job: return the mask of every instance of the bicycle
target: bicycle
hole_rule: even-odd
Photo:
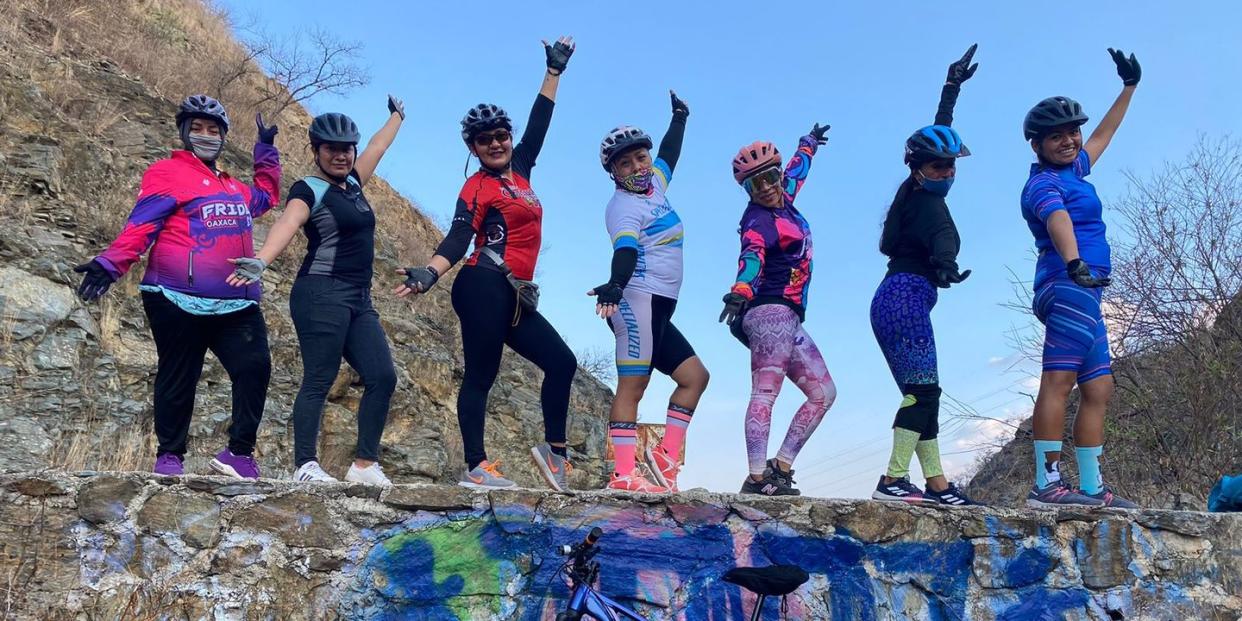
[[[566,572],[571,582],[571,594],[565,609],[557,615],[556,621],[581,621],[584,617],[598,621],[651,621],[631,609],[596,591],[593,587],[599,575],[600,563],[592,559],[601,551],[596,544],[603,534],[602,528],[595,527],[577,544],[560,546],[558,552],[569,559],[557,570],[556,577]],[[764,602],[768,596],[784,596],[794,591],[809,579],[809,575],[799,567],[791,565],[774,565],[760,568],[734,568],[724,575],[723,579],[757,594],[758,598],[751,619],[757,621],[760,617]],[[785,607],[782,598],[782,613]]]

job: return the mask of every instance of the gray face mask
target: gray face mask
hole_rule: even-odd
[[[220,137],[208,136],[197,134],[190,134],[186,140],[188,149],[192,151],[199,159],[205,162],[214,162],[218,157],[222,150],[224,140]]]

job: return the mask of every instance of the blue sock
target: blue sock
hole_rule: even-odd
[[[1045,454],[1051,452],[1060,453],[1062,446],[1062,441],[1034,440],[1034,454],[1036,475],[1035,480],[1036,487],[1041,488],[1047,487],[1051,483],[1060,482],[1059,465],[1059,460],[1049,461]]]
[[[1099,459],[1102,453],[1102,446],[1087,447],[1077,446],[1075,450],[1079,473],[1081,490],[1088,494],[1098,494],[1103,488],[1103,482],[1099,464]]]

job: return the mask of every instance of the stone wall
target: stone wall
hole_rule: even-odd
[[[11,619],[301,619],[552,620],[568,593],[557,575],[557,545],[577,541],[594,525],[603,528],[601,589],[656,619],[716,621],[744,618],[754,600],[718,578],[731,566],[794,562],[806,568],[812,579],[789,598],[789,619],[848,620],[1206,619],[1235,621],[1242,613],[1242,517],[1191,512],[918,508],[871,502],[685,493],[667,498],[599,493],[560,494],[528,490],[485,493],[445,486],[399,485],[388,490],[347,484],[299,484],[277,481],[242,482],[212,477],[161,478],[137,473],[49,473],[0,475],[0,572],[5,586],[0,604]],[[763,619],[777,620],[779,605],[770,601]]]

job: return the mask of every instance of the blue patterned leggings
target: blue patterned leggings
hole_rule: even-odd
[[[906,399],[895,418],[894,426],[920,432],[922,440],[935,438],[938,433],[939,388],[935,339],[929,314],[938,300],[938,289],[924,277],[908,273],[897,273],[885,278],[878,287],[871,304],[870,317],[874,335],[884,355],[894,379]]]

